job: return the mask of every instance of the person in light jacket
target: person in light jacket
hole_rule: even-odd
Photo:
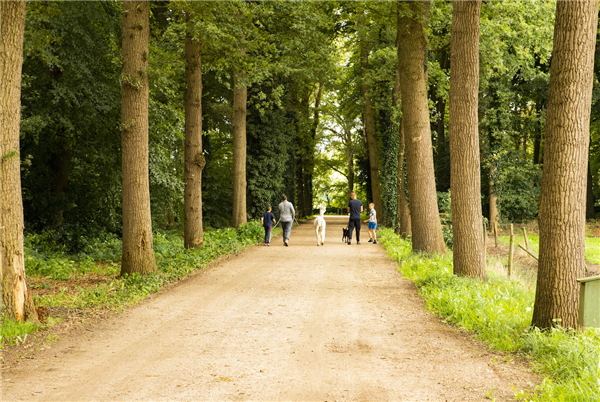
[[[279,205],[280,217],[280,222],[282,226],[283,232],[283,241],[286,248],[289,244],[289,240],[291,232],[292,224],[295,219],[295,211],[292,203],[288,201],[286,196],[284,193],[282,196],[282,201]]]

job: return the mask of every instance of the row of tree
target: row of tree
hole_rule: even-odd
[[[540,187],[540,246],[562,255],[540,256],[540,281],[534,325],[548,328],[558,316],[566,326],[576,326],[576,278],[582,271],[582,209],[560,205],[586,205],[572,195],[591,194],[600,150],[591,146],[588,159],[589,118],[596,37],[597,2],[559,2],[552,45],[553,2],[433,2],[167,2],[53,2],[28,4],[18,2],[2,2],[2,46],[2,222],[3,303],[17,318],[35,314],[26,290],[23,260],[23,231],[46,231],[73,250],[81,246],[90,233],[115,232],[123,237],[122,273],[155,272],[152,235],[153,226],[183,226],[185,247],[201,247],[203,226],[240,225],[260,215],[266,205],[276,203],[281,192],[290,195],[300,215],[311,215],[315,194],[325,193],[344,207],[349,190],[357,189],[374,202],[385,224],[412,238],[414,251],[445,253],[436,192],[451,190],[455,273],[486,279],[481,196],[483,192],[491,221],[497,220],[498,208],[505,218],[522,219],[536,216]],[[552,104],[552,87],[559,74],[579,69],[590,73],[562,88],[580,88],[570,103]],[[565,26],[575,26],[587,58],[566,61],[571,70],[553,65],[573,37],[564,34]],[[577,258],[548,234],[558,224],[578,248]],[[564,183],[547,182],[566,163],[569,186],[580,186],[564,192]],[[587,147],[573,151],[553,149],[554,142],[574,133],[579,137],[561,143]],[[577,119],[582,125],[562,131],[571,111],[588,112]],[[327,175],[332,170],[346,178],[337,190]],[[538,186],[543,152],[544,185]],[[578,18],[576,25],[560,18]],[[551,162],[556,155],[565,160]]]

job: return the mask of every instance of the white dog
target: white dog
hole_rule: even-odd
[[[326,222],[324,216],[326,209],[323,205],[320,208],[320,216],[316,217],[314,221],[314,226],[316,230],[317,244],[317,246],[322,245],[324,245],[326,229]]]

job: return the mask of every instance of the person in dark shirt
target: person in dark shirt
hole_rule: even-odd
[[[363,211],[363,204],[361,200],[356,199],[356,194],[353,190],[350,195],[351,199],[348,204],[350,214],[348,228],[348,245],[352,244],[351,243],[353,229],[356,229],[356,236],[357,244],[360,244],[361,215]]]
[[[265,236],[264,238],[266,246],[270,246],[270,241],[273,224],[276,223],[275,217],[271,210],[271,206],[269,205],[266,210],[266,212],[262,215],[261,220],[261,224],[264,228],[265,232]]]

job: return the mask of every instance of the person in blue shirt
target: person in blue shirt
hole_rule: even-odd
[[[374,203],[369,203],[369,207],[370,211],[369,215],[369,219],[364,221],[366,224],[368,221],[368,228],[370,238],[368,242],[372,242],[373,244],[377,244],[377,236],[376,232],[377,226],[377,217],[376,212],[374,208]]]
[[[363,204],[361,200],[356,199],[357,195],[353,190],[350,195],[351,199],[348,204],[349,210],[350,212],[348,228],[348,245],[351,245],[352,235],[353,229],[356,229],[356,236],[357,244],[360,245],[361,214],[363,211]]]
[[[261,220],[261,225],[264,227],[265,233],[264,241],[266,246],[270,246],[271,233],[273,226],[276,222],[274,214],[271,211],[271,206],[269,205],[266,210],[266,212],[262,215]]]

